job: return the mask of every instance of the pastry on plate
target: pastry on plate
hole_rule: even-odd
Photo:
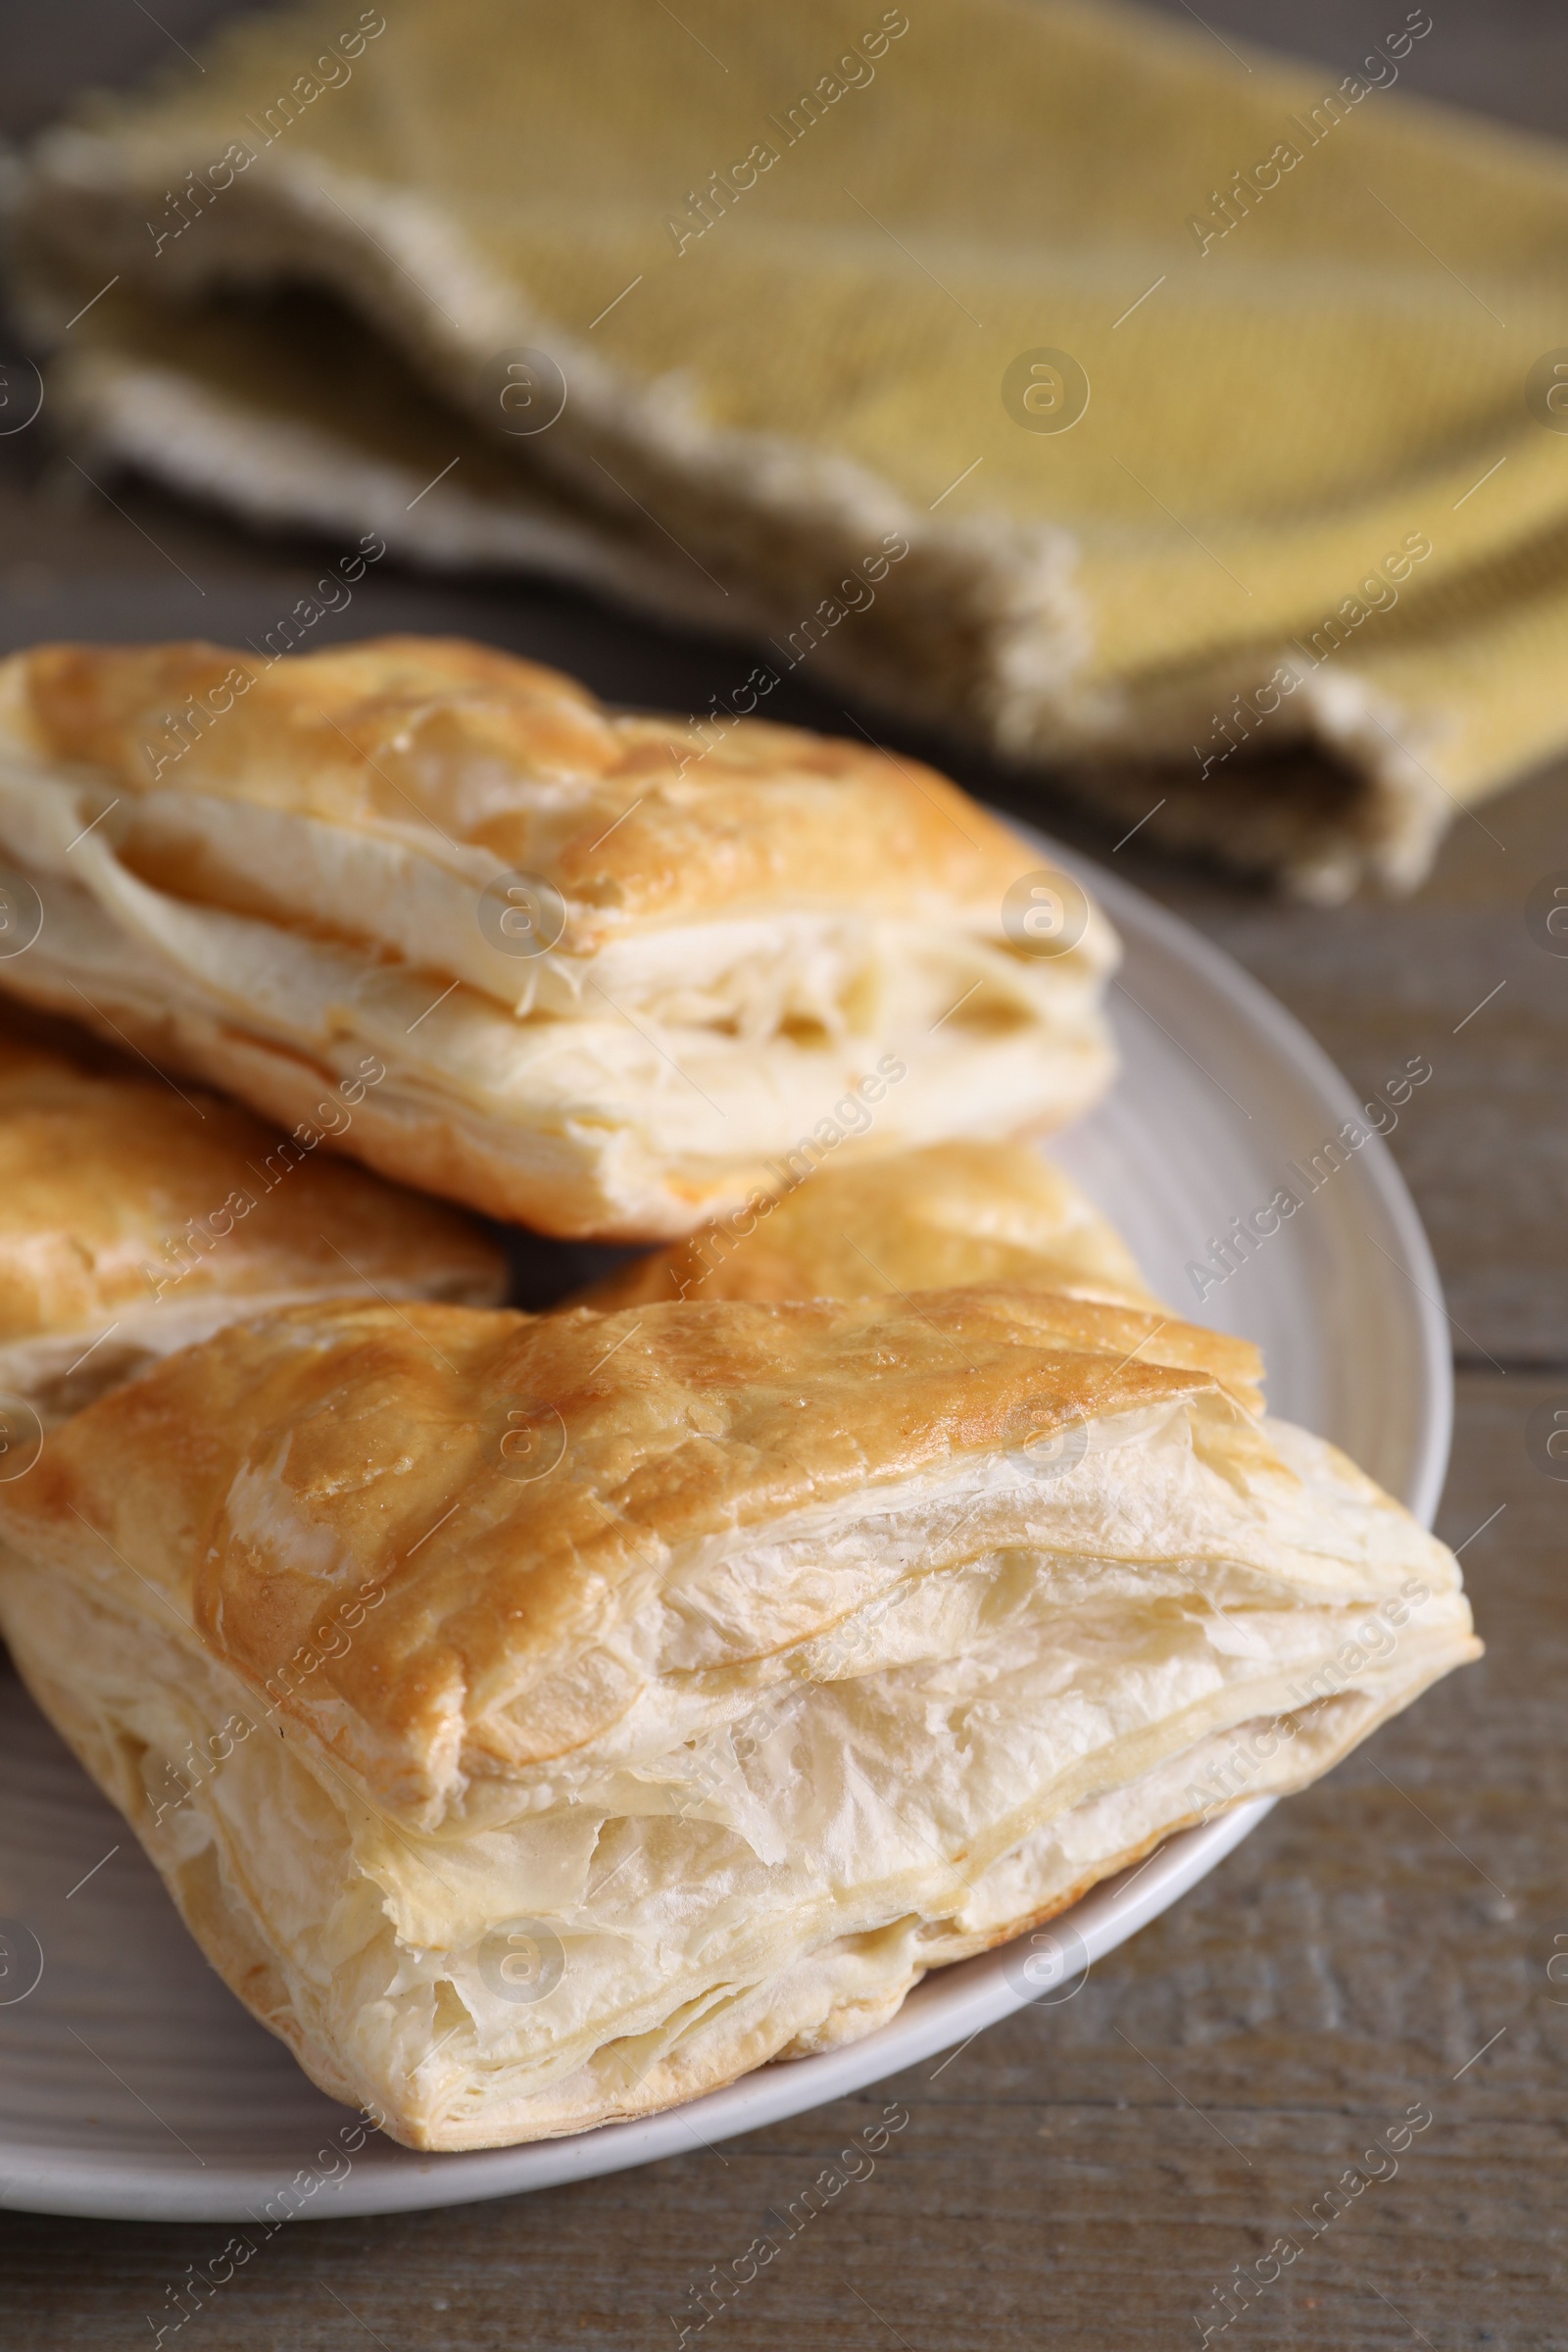
[[[579,1302],[606,1309],[682,1298],[782,1301],[826,1297],[842,1298],[1004,1281],[1085,1298],[1143,1307],[1159,1306],[1121,1237],[1067,1175],[1026,1144],[953,1141],[906,1152],[821,1168],[781,1198],[766,1199],[625,1265],[578,1295]]]
[[[336,1302],[234,1326],[101,1399],[51,1437],[31,1472],[0,1490],[0,1622],[33,1693],[145,1843],[211,1962],[330,2095],[374,2106],[412,2146],[466,2149],[567,2132],[689,2100],[772,2058],[816,2052],[885,2023],[925,1971],[1021,1935],[1178,1828],[1228,1802],[1301,1786],[1476,1648],[1454,1557],[1327,1444],[1256,1416],[1251,1350],[1138,1311],[986,1286],[846,1302],[669,1304],[541,1316]]]
[[[700,723],[612,712],[561,673],[463,641],[400,637],[276,660],[204,645],[41,647],[0,662],[0,986],[130,1040],[156,1059],[196,1072],[290,1126],[368,1054],[388,1069],[339,1144],[385,1174],[560,1236],[663,1240],[791,1184],[801,1163],[963,1135],[1000,1136],[1061,1124],[1099,1097],[1114,1068],[1101,996],[1117,948],[1105,919],[1073,882],[941,776],[862,741],[831,740],[727,711]]]
[[[392,1186],[317,1149],[317,1138],[350,1130],[378,1069],[372,1057],[321,1097],[288,1137],[198,1088],[178,1088],[155,1074],[93,1068],[24,1036],[0,1031],[0,1411],[37,1434],[20,1400],[45,1427],[134,1373],[149,1360],[204,1339],[234,1318],[334,1294],[491,1304],[505,1293],[501,1253],[462,1214]],[[11,1471],[27,1439],[12,1428],[0,1475]]]

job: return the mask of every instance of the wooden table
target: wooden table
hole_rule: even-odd
[[[1436,1071],[1392,1141],[1431,1232],[1451,1308],[1460,1413],[1441,1530],[1463,1553],[1488,1656],[1383,1732],[1325,1784],[1287,1803],[1195,1894],[1098,1969],[1075,2000],[996,2026],[958,2056],[719,2150],[537,2196],[386,2221],[318,2222],[281,2234],[201,2321],[208,2352],[592,2346],[674,2346],[692,2287],[748,2244],[894,2096],[911,2118],[865,2178],[802,2231],[708,2332],[712,2344],[987,2352],[1047,2345],[1113,2352],[1196,2343],[1223,2316],[1214,2289],[1280,2239],[1387,2126],[1420,2105],[1435,2119],[1383,2179],[1287,2267],[1223,2340],[1349,2352],[1382,2345],[1568,2347],[1564,2189],[1568,1980],[1568,1843],[1562,1696],[1568,1654],[1568,1491],[1532,1464],[1524,1425],[1543,1400],[1568,1397],[1568,964],[1533,944],[1522,911],[1532,881],[1568,863],[1564,775],[1533,781],[1457,824],[1429,885],[1410,903],[1307,911],[1120,852],[1117,864],[1242,960],[1298,1013],[1357,1084],[1424,1053]],[[0,639],[260,635],[304,588],[311,551],[251,543],[146,491],[116,486],[117,513],[29,433],[0,445]],[[29,2349],[146,2344],[167,2282],[219,2250],[223,2230],[84,2224],[0,2215],[0,2342]],[[621,701],[698,708],[729,677],[733,655],[646,629],[555,590],[466,588],[376,575],[360,593],[353,628],[458,628],[563,663]],[[1446,0],[1409,78],[1544,128],[1568,129],[1568,26],[1523,0]],[[79,0],[25,27],[9,100],[22,129],[86,71],[123,75],[165,53],[162,32],[117,0]],[[1212,0],[1215,32],[1275,38],[1347,68],[1388,10]],[[186,41],[216,10],[201,0],[162,0],[161,23]],[[1109,843],[1048,800],[1046,821],[1100,856]],[[838,714],[798,692],[794,712],[831,727]]]

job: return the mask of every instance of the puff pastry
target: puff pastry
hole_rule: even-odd
[[[823,1168],[781,1199],[760,1200],[743,1215],[706,1226],[684,1240],[624,1265],[580,1294],[578,1302],[609,1309],[674,1298],[786,1300],[829,1297],[841,1299],[1006,1280],[1073,1297],[1141,1307],[1158,1307],[1124,1241],[1066,1174],[1025,1144],[955,1141],[875,1159]]]
[[[1261,1424],[1230,1386],[1250,1351],[1135,1310],[989,1286],[849,1302],[671,1304],[538,1317],[338,1302],[233,1327],[102,1399],[51,1438],[34,1471],[0,1492],[0,1621],[35,1695],[140,1835],[211,1960],[329,2094],[378,2105],[398,2137],[424,2149],[475,2147],[568,2132],[691,2098],[770,2058],[818,2050],[883,2023],[924,1971],[1016,1936],[1192,1818],[1234,1798],[1300,1786],[1476,1646],[1454,1558],[1333,1448],[1290,1426]]]
[[[1113,1070],[1100,998],[1116,947],[1104,918],[1069,884],[1034,939],[1027,902],[1040,856],[938,775],[874,750],[741,717],[707,726],[612,713],[561,674],[465,642],[396,638],[270,662],[203,645],[39,648],[0,664],[0,856],[43,907],[38,937],[0,960],[0,986],[113,1028],[290,1124],[366,1053],[388,1065],[343,1145],[389,1175],[559,1235],[667,1239],[780,1187],[829,1153],[1059,1124],[1096,1099]]]
[[[407,1193],[310,1146],[310,1134],[350,1127],[375,1064],[315,1105],[318,1125],[282,1138],[234,1106],[157,1079],[88,1067],[28,1038],[0,1033],[0,1397],[28,1402],[45,1428],[159,1356],[202,1340],[232,1319],[337,1293],[492,1304],[504,1295],[507,1272],[499,1250],[459,1213]]]

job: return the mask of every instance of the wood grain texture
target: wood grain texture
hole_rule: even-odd
[[[1022,2013],[949,2060],[721,2149],[535,2197],[378,2222],[313,2223],[279,2234],[181,2339],[214,2352],[457,2352],[675,2346],[694,2287],[766,2232],[780,2251],[691,2345],[865,2352],[1129,2352],[1198,2343],[1217,2287],[1284,2236],[1302,2250],[1214,2343],[1341,2352],[1407,2345],[1548,2352],[1568,2346],[1568,1987],[1545,1973],[1568,1944],[1568,1809],[1563,1804],[1562,1695],[1568,1663],[1568,1490],[1537,1469],[1524,1445],[1529,1411],[1568,1393],[1568,963],[1532,944],[1523,911],[1533,882],[1568,865],[1564,774],[1560,773],[1528,783],[1456,825],[1432,881],[1413,903],[1305,910],[1118,852],[1113,860],[1275,989],[1358,1085],[1424,1052],[1435,1069],[1392,1139],[1439,1255],[1460,1366],[1458,1437],[1440,1530],[1463,1551],[1488,1656],[1386,1730],[1327,1783],[1291,1801],[1184,1902],[1099,1969],[1071,2003]],[[334,552],[252,543],[153,494],[112,485],[118,509],[28,433],[0,442],[0,649],[48,635],[262,637]],[[555,589],[439,585],[390,576],[368,579],[336,630],[460,629],[569,668],[622,703],[699,709],[746,670],[735,651],[640,627]],[[167,2286],[222,2246],[226,2230],[105,2226],[0,2215],[0,2338],[45,2352],[147,2343]],[[1448,0],[1408,79],[1544,129],[1568,129],[1568,24],[1531,0]],[[1399,16],[1353,0],[1205,0],[1201,17],[1226,38],[1270,38],[1346,68]],[[161,33],[114,0],[74,0],[16,84],[38,109],[94,61],[120,75],[165,53]],[[1300,2215],[1413,2103],[1434,2118],[1384,2178],[1310,2242]],[[791,2235],[781,2216],[892,2099],[909,2113],[871,2172]],[[796,684],[777,715],[842,729],[839,709]],[[1112,844],[1036,798],[1035,812],[1099,857]],[[158,16],[182,40],[208,9],[167,0]],[[960,780],[1018,806],[1004,778],[957,761]]]

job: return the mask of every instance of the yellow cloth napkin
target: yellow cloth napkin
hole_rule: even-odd
[[[268,520],[372,525],[419,561],[547,567],[737,637],[734,709],[760,709],[785,673],[838,685],[1058,773],[1150,840],[1199,844],[1322,897],[1415,882],[1449,817],[1568,741],[1568,169],[1555,150],[1410,101],[1395,85],[1432,19],[1389,0],[1383,37],[1351,74],[1285,66],[1127,7],[1015,0],[805,0],[768,12],[743,1],[407,0],[355,15],[349,1],[244,22],[151,97],[106,103],[44,139],[30,163],[14,237],[18,278],[57,346],[55,410],[99,446]]]

